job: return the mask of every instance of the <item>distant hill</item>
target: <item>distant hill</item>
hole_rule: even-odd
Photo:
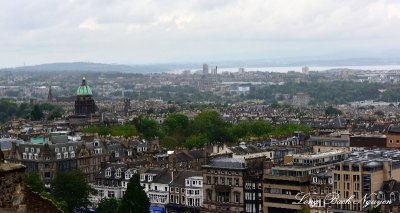
[[[81,71],[90,72],[118,72],[141,73],[149,73],[166,72],[170,71],[166,66],[160,65],[132,65],[110,64],[97,63],[83,62],[72,62],[70,63],[56,63],[35,65],[31,66],[27,66],[11,68],[6,68],[0,69],[0,71],[49,71],[74,71],[83,72]]]

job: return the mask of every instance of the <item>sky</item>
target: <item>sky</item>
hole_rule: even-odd
[[[160,0],[156,1],[144,0],[64,0],[60,1],[50,0],[0,0],[0,67],[10,67],[48,63],[81,61],[107,63],[134,64],[201,62],[224,60],[246,60],[257,59],[278,60],[288,58],[311,59],[317,58],[396,57],[400,57],[400,0],[218,0]]]

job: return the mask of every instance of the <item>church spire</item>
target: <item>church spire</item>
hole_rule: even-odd
[[[47,100],[49,102],[53,102],[52,87],[50,84],[49,89]]]

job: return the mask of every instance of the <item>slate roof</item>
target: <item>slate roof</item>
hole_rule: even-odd
[[[171,181],[171,185],[176,186],[185,186],[185,179],[190,178],[188,177],[198,176],[202,176],[202,172],[201,171],[188,170],[184,171],[176,172],[177,174],[174,178],[172,182]]]
[[[211,162],[207,165],[202,166],[205,168],[213,168],[230,169],[237,169],[239,170],[246,169],[246,164],[244,159],[225,158],[218,158],[216,159],[211,160]]]

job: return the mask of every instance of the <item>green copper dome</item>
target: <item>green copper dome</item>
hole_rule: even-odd
[[[82,80],[82,82],[81,86],[79,86],[76,92],[76,95],[80,96],[83,95],[92,95],[92,91],[90,87],[88,85],[87,87],[86,81],[86,77],[83,77]]]

